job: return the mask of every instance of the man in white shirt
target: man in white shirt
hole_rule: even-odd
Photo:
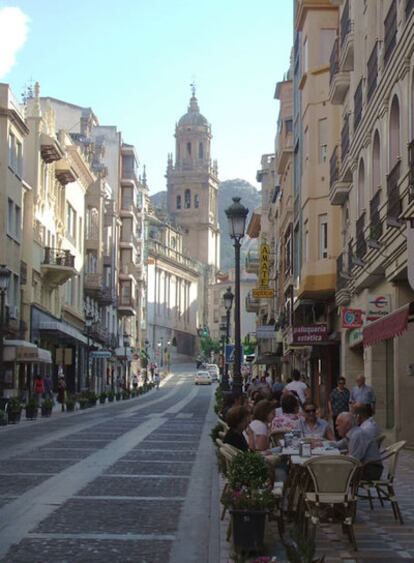
[[[295,391],[297,394],[302,405],[306,400],[306,399],[310,398],[310,391],[308,387],[304,382],[300,380],[300,373],[298,369],[293,369],[292,375],[293,381],[289,383],[285,386],[285,391]]]
[[[356,418],[358,424],[360,428],[372,438],[376,439],[381,435],[381,431],[379,426],[373,417],[372,407],[368,404],[356,404],[354,407],[354,414]]]

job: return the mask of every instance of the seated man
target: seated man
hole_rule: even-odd
[[[372,438],[377,439],[381,433],[380,427],[379,426],[373,417],[373,413],[372,408],[370,404],[357,404],[354,407],[354,414],[356,418],[357,423],[361,429],[372,437]]]
[[[357,426],[356,421],[352,413],[348,412],[344,412],[337,416],[336,425],[338,434],[342,439],[334,444],[340,449],[347,449],[349,455],[354,457],[360,461],[364,466],[362,475],[362,479],[367,480],[378,480],[381,476],[383,469],[383,465],[380,458],[380,452],[376,440]]]
[[[299,420],[298,428],[301,432],[303,437],[310,437],[322,439],[326,439],[331,441],[335,439],[334,434],[328,423],[324,420],[316,416],[316,406],[312,400],[306,400],[303,406],[304,419]]]

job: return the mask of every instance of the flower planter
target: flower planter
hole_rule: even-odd
[[[38,414],[38,408],[36,407],[26,407],[25,409],[26,415],[26,419],[36,419]]]
[[[66,403],[66,408],[67,412],[73,412],[75,409],[75,404],[73,403],[69,403],[71,404]]]
[[[53,407],[43,406],[41,408],[41,416],[44,417],[49,417],[51,416]]]
[[[100,397],[99,400],[100,404],[105,404],[106,400],[106,398]]]
[[[265,526],[265,522],[267,511],[263,511],[259,510],[255,511],[249,510],[231,510],[232,519],[233,539],[234,546],[237,550],[250,551],[258,551],[263,550]]]
[[[21,411],[9,411],[8,414],[8,423],[13,424],[19,423],[21,418]]]
[[[109,395],[108,398],[108,402],[112,402],[114,401],[114,397],[113,395]]]

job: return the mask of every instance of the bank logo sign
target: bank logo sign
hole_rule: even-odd
[[[390,295],[370,295],[368,299],[367,317],[367,321],[371,321],[379,319],[389,314],[390,312]]]

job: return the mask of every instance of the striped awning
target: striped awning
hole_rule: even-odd
[[[382,318],[372,322],[363,328],[363,343],[364,347],[374,345],[384,341],[401,335],[407,328],[410,317],[414,315],[414,302],[410,302]]]

